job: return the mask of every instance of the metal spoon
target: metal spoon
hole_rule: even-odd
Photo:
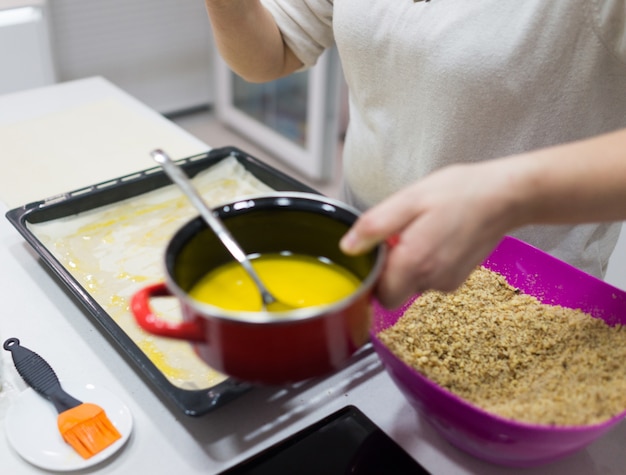
[[[165,172],[174,183],[178,185],[185,195],[199,212],[205,221],[232,255],[243,267],[248,274],[253,280],[261,294],[263,309],[269,311],[278,312],[292,310],[293,307],[280,301],[269,292],[254,269],[248,257],[217,215],[216,216],[197,191],[185,173],[164,151],[158,149],[151,152],[153,159],[162,166]]]

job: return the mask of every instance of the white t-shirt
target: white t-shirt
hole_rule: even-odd
[[[345,198],[362,210],[437,168],[454,162],[484,160],[574,140],[626,127],[626,11],[623,0],[575,0],[559,1],[531,0],[433,0],[424,3],[407,0],[261,0],[273,14],[288,45],[307,67],[312,66],[324,49],[336,44],[349,90],[350,119],[343,156]],[[571,226],[529,226],[513,234],[595,275],[602,276],[619,232],[620,223]]]

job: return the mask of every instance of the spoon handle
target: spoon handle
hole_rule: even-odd
[[[216,216],[208,205],[197,191],[185,173],[164,151],[158,149],[151,152],[151,155],[156,162],[160,164],[172,181],[179,186],[186,196],[200,213],[203,218],[227,249],[233,256],[246,270],[257,285],[261,292],[264,304],[274,303],[275,299],[267,290],[261,280],[258,276],[247,256],[220,219]]]

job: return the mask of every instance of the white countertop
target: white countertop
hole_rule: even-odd
[[[132,437],[119,454],[98,466],[78,473],[207,474],[218,472],[348,404],[356,405],[433,474],[622,474],[626,465],[626,452],[623,448],[626,432],[624,423],[590,447],[559,462],[535,469],[515,470],[484,463],[451,447],[416,415],[382,369],[375,354],[369,352],[346,369],[328,378],[281,390],[265,388],[254,389],[232,402],[202,417],[188,417],[155,394],[92,321],[86,311],[60,286],[9,222],[4,218],[0,222],[0,284],[4,309],[0,315],[0,339],[19,337],[23,345],[41,353],[56,370],[107,388],[121,398],[132,411],[134,422]],[[114,98],[142,115],[146,121],[123,131],[129,137],[119,137],[122,144],[133,138],[142,143],[131,145],[152,149],[151,136],[143,133],[156,127],[173,133],[171,143],[165,140],[153,146],[180,148],[191,155],[206,150],[207,146],[100,78],[91,79],[0,97],[0,131],[22,121],[44,118],[76,107],[88,110],[104,98]],[[37,474],[43,471],[24,461],[7,443],[3,422],[9,405],[26,386],[14,371],[8,352],[0,351],[4,386],[0,394],[0,465],[6,474]],[[103,171],[97,182],[131,171],[151,167],[150,161],[138,155],[132,160],[127,158]],[[64,154],[46,157],[57,165],[51,170],[72,170],[70,182],[85,186],[95,183],[83,173],[91,164],[79,169],[64,166]],[[0,210],[4,214],[21,195],[3,187],[0,191]],[[52,193],[61,193],[70,189],[53,187],[60,183],[53,173],[44,178],[53,184]],[[0,156],[1,164],[21,169],[23,161],[14,162],[5,154]],[[29,187],[30,177],[24,176],[20,183]],[[74,146],[70,138],[67,148]]]

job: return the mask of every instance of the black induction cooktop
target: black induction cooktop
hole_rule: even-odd
[[[401,447],[355,406],[347,406],[220,474],[223,475],[384,475],[429,475],[428,471],[415,460]]]

